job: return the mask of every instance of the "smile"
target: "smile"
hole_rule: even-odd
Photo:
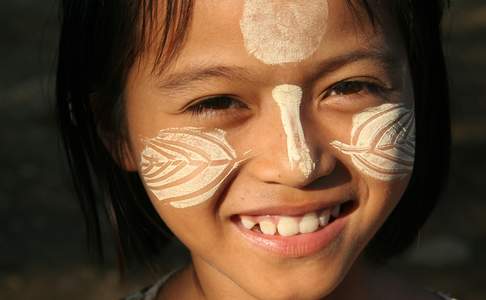
[[[323,249],[334,240],[344,228],[350,213],[353,209],[355,201],[348,201],[331,207],[323,208],[307,212],[301,215],[238,215],[234,222],[244,238],[252,244],[272,253],[280,256],[293,257],[298,257],[310,255]]]
[[[272,235],[291,236],[299,234],[315,232],[319,227],[323,227],[325,226],[339,216],[341,205],[337,205],[331,209],[323,209],[307,213],[302,216],[280,216],[276,215],[258,216],[248,216],[240,215],[240,222],[245,228],[268,235]]]

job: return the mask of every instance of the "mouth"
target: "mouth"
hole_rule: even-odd
[[[313,209],[299,214],[293,214],[279,215],[273,214],[259,215],[239,214],[232,217],[233,222],[247,241],[256,246],[279,256],[292,257],[300,257],[313,254],[328,246],[339,234],[343,230],[349,215],[356,207],[356,201],[350,200],[330,207]]]

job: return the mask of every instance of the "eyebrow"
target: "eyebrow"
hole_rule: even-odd
[[[214,65],[200,64],[185,69],[184,71],[164,75],[159,81],[159,89],[173,92],[184,91],[192,85],[216,79],[221,79],[229,81],[253,81],[252,74],[248,69],[238,66]],[[357,61],[366,60],[373,60],[378,62],[385,67],[389,69],[393,69],[398,66],[400,59],[390,51],[382,49],[367,48],[365,49],[360,49],[341,55],[326,59],[311,68],[315,69],[311,72],[318,75],[315,77],[321,77],[333,72],[347,65]]]
[[[315,65],[316,71],[318,77],[322,77],[339,69],[345,66],[358,61],[367,60],[371,60],[379,63],[379,64],[387,69],[393,70],[399,66],[401,61],[399,56],[398,56],[393,52],[387,49],[369,48],[365,48],[352,51],[348,53],[327,59]]]
[[[199,82],[203,82],[214,79],[222,79],[234,81],[250,81],[251,73],[248,69],[237,66],[213,65],[214,66],[201,64],[196,66],[190,67],[183,71],[165,75],[160,80],[159,88],[163,90],[172,91],[184,91],[187,87]]]

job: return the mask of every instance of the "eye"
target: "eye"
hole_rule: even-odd
[[[324,93],[324,97],[335,96],[345,96],[355,94],[359,94],[366,93],[376,95],[382,94],[387,88],[377,83],[365,81],[360,81],[354,80],[356,81],[345,81],[339,82],[331,87]]]
[[[248,108],[245,104],[238,100],[232,98],[228,96],[218,96],[216,97],[208,98],[200,101],[186,109],[189,112],[194,116],[199,116],[204,115],[204,117],[211,117],[215,115],[225,113],[230,110],[234,113],[236,109],[244,108]]]

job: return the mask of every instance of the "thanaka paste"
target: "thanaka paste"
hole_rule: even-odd
[[[156,138],[144,140],[145,147],[141,154],[141,174],[145,184],[159,201],[168,201],[173,207],[182,208],[193,206],[209,200],[213,196],[224,181],[233,173],[243,160],[237,158],[235,151],[226,140],[224,131],[220,129],[207,129],[192,127],[185,127],[181,128],[170,128],[161,130]]]
[[[401,178],[412,172],[414,162],[415,140],[415,119],[413,110],[407,108],[404,104],[392,103],[388,103],[375,107],[369,108],[353,116],[353,124],[350,145],[339,141],[331,141],[331,145],[343,153],[350,156],[351,160],[358,170],[367,175],[379,180],[386,181]]]
[[[288,159],[292,170],[296,164],[306,178],[313,172],[315,165],[311,157],[310,152],[306,143],[300,117],[300,109],[303,93],[301,87],[294,85],[284,84],[274,88],[272,92],[272,96],[280,108],[282,124],[286,135]]]
[[[244,8],[242,17],[240,21],[240,26],[244,41],[245,46],[248,52],[266,64],[279,64],[295,62],[299,62],[305,59],[311,55],[318,49],[327,26],[328,12],[328,5],[327,0],[317,0],[311,1],[307,0],[287,1],[253,0],[246,0],[244,4]]]
[[[304,60],[316,52],[320,45],[327,27],[328,11],[328,0],[296,1],[245,0],[240,26],[246,50],[255,57],[265,64],[274,65],[289,63],[296,63]],[[287,141],[287,151],[290,168],[297,166],[306,177],[310,176],[315,167],[305,140],[300,117],[300,109],[303,90],[297,85],[283,84],[273,88],[272,95],[281,110],[281,118]]]

